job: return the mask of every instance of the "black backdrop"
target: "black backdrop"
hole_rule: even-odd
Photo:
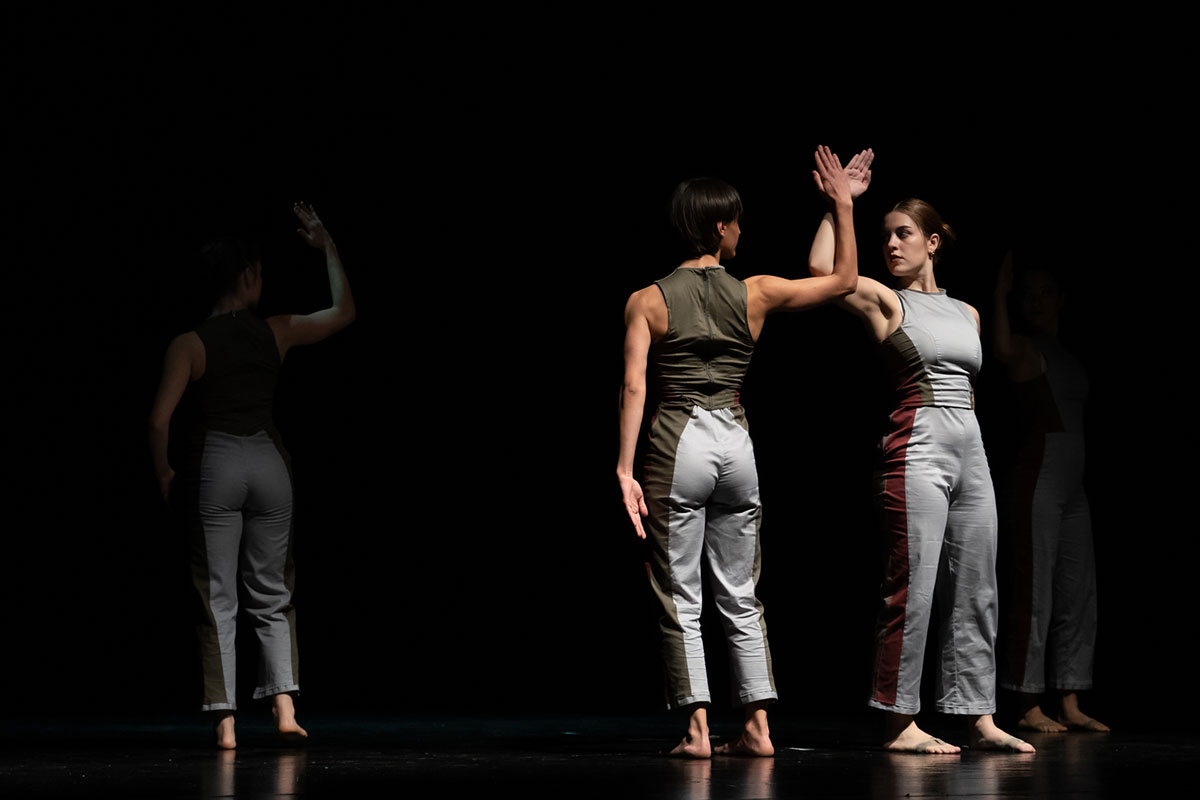
[[[747,208],[734,274],[801,275],[821,206],[809,176],[813,146],[827,142],[845,159],[862,146],[876,149],[875,181],[855,212],[862,274],[884,279],[876,235],[885,205],[910,194],[932,201],[960,234],[938,282],[990,318],[994,272],[1005,249],[1058,265],[1070,278],[1067,338],[1092,371],[1088,473],[1099,565],[1101,630],[1096,707],[1117,723],[1171,721],[1155,690],[1181,687],[1193,530],[1188,464],[1196,445],[1184,347],[1183,262],[1171,247],[1167,125],[1137,92],[1071,76],[1037,82],[992,78],[945,98],[903,78],[862,81],[842,94],[820,64],[679,74],[588,60],[516,58],[502,48],[397,54],[377,42],[324,49],[317,34],[267,51],[234,21],[202,36],[184,19],[36,20],[25,14],[15,27],[6,351],[8,373],[3,678],[10,712],[190,711],[197,700],[184,547],[156,495],[145,447],[145,422],[168,340],[204,318],[187,255],[215,232],[253,234],[265,248],[264,313],[314,311],[327,299],[321,259],[295,236],[291,202],[312,201],[337,239],[358,305],[359,320],[333,340],[290,354],[278,392],[277,419],[295,463],[299,625],[306,709],[400,712],[633,711],[657,708],[661,693],[654,618],[639,546],[623,520],[613,476],[623,300],[676,264],[666,221],[667,196],[680,178],[714,173],[740,188]],[[857,322],[832,307],[769,320],[743,393],[756,443],[765,509],[763,595],[785,714],[862,708],[880,565],[867,490],[881,407],[874,351]],[[979,394],[989,451],[1005,455],[1005,382],[989,352]],[[709,667],[719,687],[726,675],[718,637]]]

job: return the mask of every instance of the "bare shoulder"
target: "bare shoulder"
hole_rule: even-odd
[[[265,321],[276,335],[285,330],[290,326],[292,320],[293,314],[280,314],[268,317]]]
[[[189,331],[175,337],[169,345],[166,354],[166,361],[169,369],[174,366],[181,370],[186,369],[189,374],[190,380],[196,380],[204,373],[206,364],[206,355],[203,342],[195,331]]]
[[[194,331],[189,331],[175,337],[171,342],[168,348],[168,354],[171,355],[186,357],[192,357],[196,355],[203,355],[204,351],[204,345],[198,334]]]
[[[972,315],[977,325],[977,329],[981,329],[981,324],[980,317],[979,313],[976,308],[969,304],[962,301],[960,301]]]
[[[652,316],[660,310],[665,313],[666,305],[661,291],[657,285],[652,284],[631,294],[626,304],[625,310],[627,320],[631,314],[638,314],[648,317]]]
[[[896,292],[886,285],[872,278],[859,276],[856,293],[876,303],[882,307],[899,308],[899,303]]]
[[[628,330],[639,328],[649,332],[651,340],[656,341],[666,333],[669,325],[669,311],[662,293],[657,285],[652,284],[632,294],[627,301],[625,309],[625,323]]]

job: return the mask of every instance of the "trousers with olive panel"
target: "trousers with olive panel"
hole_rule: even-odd
[[[719,267],[678,269],[657,284],[668,306],[668,331],[652,352],[659,378],[661,401],[652,423],[645,458],[643,487],[649,514],[645,523],[650,553],[648,576],[661,608],[660,622],[669,707],[678,708],[711,701],[700,624],[703,597],[702,560],[709,564],[714,603],[720,615],[731,662],[733,702],[740,704],[777,699],[762,604],[755,594],[761,567],[760,541],[761,507],[753,447],[738,392],[754,348],[746,317],[746,286]]]

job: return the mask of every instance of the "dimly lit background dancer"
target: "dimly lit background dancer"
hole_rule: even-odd
[[[935,586],[939,597],[940,659],[936,689],[938,711],[966,716],[971,747],[1030,752],[1035,748],[995,726],[995,641],[997,624],[996,557],[996,513],[994,492],[974,407],[973,384],[982,360],[978,312],[938,288],[933,271],[953,233],[930,204],[912,198],[896,204],[883,220],[882,251],[889,270],[901,286],[895,291],[872,279],[860,278],[855,291],[837,302],[860,317],[883,349],[896,394],[875,488],[882,504],[887,556],[876,636],[870,705],[888,712],[884,747],[895,750],[951,755],[961,749],[921,731],[914,718],[920,709],[920,682]],[[809,255],[813,275],[828,274],[838,254],[833,219],[827,215],[820,224]],[[867,167],[874,154],[866,152]]]
[[[739,390],[766,317],[776,311],[804,309],[852,292],[857,275],[850,179],[834,153],[822,146],[815,155],[814,181],[832,205],[830,231],[837,240],[837,259],[831,259],[829,276],[791,280],[761,274],[741,281],[727,274],[720,261],[734,257],[740,233],[741,199],[732,186],[713,178],[681,182],[672,199],[672,222],[691,254],[671,275],[633,294],[626,304],[625,375],[620,397],[620,447],[617,474],[626,508],[639,538],[649,538],[651,586],[662,607],[661,628],[670,706],[689,713],[687,734],[670,754],[701,759],[712,756],[706,712],[710,699],[700,630],[702,553],[712,567],[712,589],[724,626],[732,664],[735,702],[745,708],[745,723],[738,741],[717,747],[718,754],[772,756],[766,706],[777,698],[762,607],[755,594],[760,565],[758,477]],[[633,475],[635,449],[645,404],[647,362],[652,353],[662,396],[651,426],[644,467],[645,492]]]
[[[325,255],[332,301],[330,307],[307,315],[279,315],[263,320],[254,313],[262,292],[262,266],[254,249],[246,242],[228,238],[209,243],[203,253],[218,296],[212,315],[193,331],[176,337],[169,345],[149,425],[150,452],[162,496],[180,508],[190,537],[191,571],[200,606],[197,626],[203,678],[202,710],[214,713],[218,747],[235,748],[236,671],[235,638],[240,585],[262,650],[254,699],[270,697],[278,731],[285,740],[303,740],[308,734],[296,721],[293,697],[300,690],[293,599],[294,569],[292,555],[292,487],[290,461],[273,422],[273,400],[279,369],[290,348],[321,341],[354,321],[355,306],[336,245],[310,204],[297,203],[293,210],[303,226],[297,234]],[[171,419],[188,385],[197,396],[198,425],[190,437],[187,460],[177,477],[168,460],[168,436]]]
[[[1019,449],[1006,499],[1009,506],[1001,536],[1012,565],[1012,587],[1003,597],[1001,637],[1001,687],[1021,693],[1020,729],[1059,733],[1069,729],[1104,732],[1110,729],[1079,710],[1078,691],[1091,689],[1097,625],[1095,561],[1089,505],[1083,484],[1085,460],[1084,405],[1088,392],[1088,377],[1081,362],[1063,346],[1058,336],[1065,293],[1054,274],[1040,269],[1025,270],[1017,295],[1028,334],[1015,334],[1010,323],[1008,301],[1014,285],[1011,251],[1000,268],[995,295],[994,347],[997,358],[1004,363],[1020,397]],[[1051,683],[1058,694],[1058,721],[1043,712],[1041,697]]]

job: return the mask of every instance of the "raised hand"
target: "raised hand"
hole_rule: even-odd
[[[323,249],[334,243],[331,236],[310,204],[302,202],[294,203],[293,211],[304,226],[302,229],[297,229],[297,233],[311,246],[317,249]]]
[[[818,146],[814,156],[817,168],[812,174],[819,191],[823,194],[835,205],[852,202],[850,181],[837,156],[827,146]]]
[[[624,505],[638,537],[642,539],[646,539],[646,535],[641,519],[649,514],[640,485],[634,478],[626,476],[618,476]]]
[[[868,188],[871,178],[870,166],[874,157],[873,151],[869,148],[854,156],[846,165],[845,170],[850,182],[850,192],[853,199],[860,197]]]

